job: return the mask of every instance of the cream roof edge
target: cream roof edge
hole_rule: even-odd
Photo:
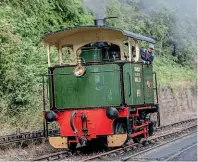
[[[138,34],[132,32],[119,29],[105,26],[78,26],[76,27],[68,28],[49,33],[45,35],[41,38],[41,40],[43,43],[57,46],[63,46],[66,44],[75,44],[75,40],[78,45],[80,42],[85,42],[85,44],[89,42],[102,41],[108,41],[117,39],[121,40],[125,40],[128,38],[126,37],[132,38],[136,40],[146,41],[147,42],[155,44],[155,40],[151,38]],[[81,40],[79,43],[79,39],[81,39]]]

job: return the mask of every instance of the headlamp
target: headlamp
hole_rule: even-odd
[[[77,65],[74,70],[74,74],[76,77],[80,77],[84,75],[86,70],[84,69],[86,68],[80,65]]]

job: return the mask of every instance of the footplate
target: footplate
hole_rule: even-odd
[[[127,138],[127,134],[117,134],[115,135],[111,135],[107,136],[108,146],[109,147],[117,147],[121,146],[126,142]]]
[[[49,137],[49,142],[52,147],[57,148],[68,148],[68,142],[67,137]]]

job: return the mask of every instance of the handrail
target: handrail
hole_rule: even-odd
[[[156,92],[157,104],[159,103],[158,94],[157,80],[157,76],[156,72],[153,72],[154,77],[155,81],[155,88],[153,88]]]
[[[129,94],[129,98],[131,95],[131,82],[130,73],[129,72],[127,73],[129,77],[129,87],[130,91]]]

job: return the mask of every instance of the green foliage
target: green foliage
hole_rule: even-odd
[[[31,121],[35,123],[32,125],[38,125],[37,120],[41,122],[42,94],[42,88],[41,83],[42,79],[37,75],[47,73],[47,56],[44,47],[39,43],[41,38],[44,34],[52,31],[77,25],[83,25],[91,23],[92,14],[85,13],[82,7],[81,0],[67,0],[67,4],[64,0],[55,1],[57,0],[34,0],[36,1],[21,0],[9,1],[3,0],[0,5],[0,83],[0,115],[2,123],[9,123],[14,126],[22,124],[24,128],[31,124]],[[20,121],[16,119],[21,119]]]
[[[170,88],[175,89],[183,87],[192,87],[196,85],[196,71],[178,64],[175,62],[173,57],[171,56],[157,56],[155,59],[154,63],[153,61],[154,68],[154,70],[157,74],[158,84],[159,88],[165,88],[169,87]]]
[[[5,4],[6,10],[2,10],[2,16],[7,19],[8,19],[11,24],[15,27],[14,29],[14,33],[17,33],[21,36],[25,38],[31,38],[34,42],[38,42],[40,37],[43,36],[44,33],[67,27],[71,27],[75,25],[84,25],[90,22],[91,18],[91,14],[85,14],[81,6],[81,1],[79,0],[66,0],[68,1],[62,0],[57,1],[55,0],[45,0],[33,1],[31,2],[27,0],[14,0],[16,1],[11,1]]]

